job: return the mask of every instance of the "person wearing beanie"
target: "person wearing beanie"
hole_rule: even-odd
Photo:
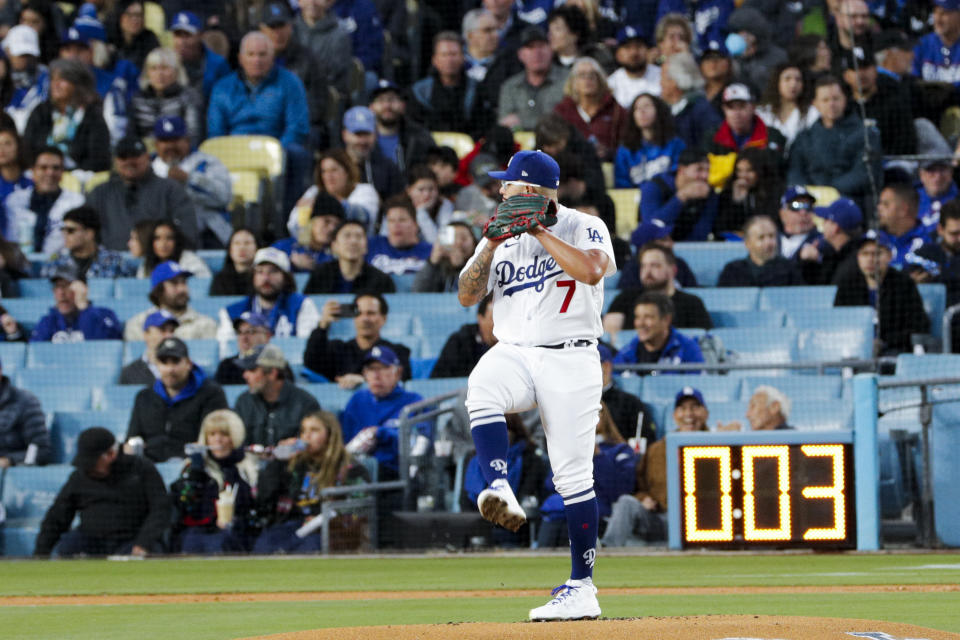
[[[152,463],[143,457],[127,455],[121,451],[113,433],[102,427],[92,427],[80,433],[77,445],[77,453],[72,463],[75,468],[44,517],[36,542],[34,556],[49,557],[52,553],[62,557],[124,555],[142,556],[163,551],[162,540],[170,518],[170,502],[161,477]],[[71,531],[70,526],[77,514],[81,520],[79,526]]]
[[[344,207],[335,197],[323,191],[318,191],[312,205],[309,225],[300,230],[300,237],[289,237],[276,242],[271,246],[281,250],[289,256],[294,273],[311,272],[316,266],[335,259],[330,249],[334,231],[345,218]]]

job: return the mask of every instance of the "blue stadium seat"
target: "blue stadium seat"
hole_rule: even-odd
[[[29,330],[45,315],[53,305],[51,296],[44,298],[7,298],[3,299],[2,303],[7,312],[21,323]]]
[[[304,273],[294,273],[294,279],[296,284],[297,290],[302,292],[311,274],[309,271]]]
[[[116,298],[110,301],[110,307],[121,321],[125,323],[132,317],[152,307],[152,303],[145,296],[141,298],[128,297],[130,298]]]
[[[222,387],[225,393],[228,405],[228,406],[233,407],[235,406],[237,398],[244,392],[248,390],[247,386],[243,384],[237,385],[223,385]]]
[[[745,311],[716,310],[709,312],[715,327],[741,328],[752,327],[783,327],[785,320],[785,312],[776,310],[764,311],[749,310]]]
[[[192,277],[189,282],[190,291],[191,295],[191,299],[195,300],[209,297],[209,291],[212,281],[212,277]]]
[[[829,400],[841,399],[842,377],[834,375],[825,375],[821,376],[748,376],[743,378],[743,384],[740,391],[739,400],[749,401],[750,397],[757,386],[764,385],[769,385],[783,392],[792,400],[798,402],[812,401],[820,399]]]
[[[79,433],[90,427],[97,426],[102,426],[114,433],[118,440],[124,440],[128,428],[130,412],[128,409],[113,409],[102,411],[55,412],[51,427],[51,438],[53,449],[53,462],[70,464],[77,451],[77,440]]]
[[[219,362],[219,343],[214,339],[196,339],[184,341],[188,348],[188,352],[191,360],[202,368],[209,374],[214,373]],[[124,360],[125,364],[142,357],[146,344],[141,341],[125,343]]]
[[[401,344],[407,346],[410,350],[410,358],[419,358],[432,355],[432,354],[423,354],[423,346],[424,340],[419,335],[407,334],[408,335],[385,336],[389,341]]]
[[[58,344],[43,342],[31,343],[28,348],[26,364],[27,368],[34,369],[57,367],[66,368],[81,376],[96,370],[104,377],[114,377],[119,374],[122,362],[123,342],[119,340],[100,340],[76,343]]]
[[[437,357],[426,357],[424,358],[411,358],[411,373],[412,379],[428,379],[437,361]]]
[[[897,378],[913,379],[947,377],[955,377],[960,369],[960,354],[928,354],[922,355],[902,354],[897,356],[896,369]]]
[[[460,312],[471,317],[475,317],[475,308],[464,308],[459,303],[456,294],[451,292],[440,293],[434,292],[430,293],[394,293],[385,295],[391,315],[396,312],[404,312],[418,314]]]
[[[686,261],[697,279],[699,286],[706,287],[715,286],[719,275],[723,268],[728,262],[745,257],[747,253],[745,245],[741,242],[679,242],[674,245],[675,254]]]
[[[957,418],[960,413],[960,403],[942,403],[934,406],[933,412],[931,476],[933,480],[934,522],[937,535],[944,544],[955,547],[960,546],[960,491],[960,465],[956,464],[957,453],[960,449],[960,430]]]
[[[406,381],[403,386],[409,391],[418,393],[426,399],[439,395],[458,390],[467,386],[467,378],[443,378],[441,379],[417,379]]]
[[[31,390],[39,387],[61,385],[82,385],[88,388],[114,384],[117,382],[119,371],[116,367],[95,366],[88,369],[84,367],[74,365],[70,366],[50,367],[34,369],[21,369],[15,376],[17,386]]]
[[[937,338],[942,338],[942,318],[945,310],[946,302],[946,289],[944,284],[938,283],[926,283],[917,285],[919,292],[923,300],[924,308],[931,322],[931,334]]]
[[[215,320],[219,321],[219,314],[220,310],[234,303],[244,299],[242,296],[222,296],[220,297],[210,297],[191,299],[191,306],[201,314],[209,316]]]
[[[788,424],[800,430],[836,430],[853,428],[853,407],[851,402],[837,399],[796,401],[792,398],[793,402]]]
[[[25,366],[26,356],[27,344],[22,342],[0,342],[0,364],[3,374],[13,378],[14,374]]]
[[[412,291],[413,284],[416,274],[414,273],[406,273],[402,274],[389,274],[396,287],[396,291],[399,293],[407,293]]]
[[[636,332],[632,329],[619,331],[612,343],[617,351],[621,350],[631,341],[636,337]],[[699,338],[707,333],[703,328],[679,328],[678,330],[684,335],[690,338]],[[606,336],[604,339],[607,340]]]
[[[99,399],[99,409],[104,410],[116,409],[117,410],[124,410],[128,412],[132,409],[136,395],[147,386],[129,385],[111,385],[103,388]]]
[[[320,383],[316,384],[299,385],[313,395],[318,401],[322,409],[333,412],[339,415],[343,410],[355,390],[350,390],[342,389],[335,383]]]
[[[837,307],[818,309],[795,309],[788,311],[786,325],[802,329],[832,330],[845,329],[852,329],[861,330],[872,334],[875,326],[876,311],[870,306],[852,306],[850,307]]]
[[[199,250],[195,252],[205,261],[212,272],[216,273],[222,270],[225,259],[225,250],[219,249],[210,249],[206,250]]]
[[[425,313],[414,318],[415,333],[422,336],[424,346],[423,355],[434,357],[439,355],[448,338],[460,329],[463,324],[476,324],[476,317],[457,312],[450,313]]]
[[[791,313],[795,310],[810,309],[821,309],[832,308],[837,288],[835,285],[819,286],[764,287],[760,292],[758,309],[763,310],[770,310],[779,309]]]
[[[24,298],[40,298],[52,302],[52,287],[50,281],[44,278],[19,279],[20,295]],[[89,299],[99,305],[110,306],[108,301],[114,298],[114,280],[107,278],[92,278],[87,281]]]
[[[604,285],[605,291],[615,290],[617,289],[622,275],[622,271],[618,270],[612,275],[604,278]]]
[[[761,289],[754,287],[730,287],[728,288],[693,288],[684,290],[688,293],[695,295],[701,299],[708,311],[751,311],[757,309],[757,304]]]
[[[150,278],[130,278],[119,278],[115,279],[114,297],[118,299],[127,298],[136,299],[142,301],[146,299],[151,290],[150,282]]]
[[[391,341],[400,336],[414,333],[416,329],[413,322],[414,312],[395,312],[391,309],[387,317],[387,321],[381,331],[381,335],[386,339]],[[341,339],[346,340],[351,339],[356,335],[353,319],[343,319],[333,323],[328,330],[328,338],[333,339]]]
[[[673,404],[677,393],[684,387],[691,386],[701,391],[708,405],[713,402],[726,402],[738,400],[740,393],[741,379],[736,377],[711,375],[661,375],[644,377],[641,399],[647,402],[656,403]]]
[[[308,339],[292,336],[287,337],[275,337],[271,339],[271,343],[275,344],[282,349],[287,360],[291,367],[297,366],[303,364],[303,356]],[[216,364],[213,369],[215,371]]]
[[[852,359],[871,359],[873,348],[873,329],[840,329],[832,330],[824,328],[817,330],[807,329],[799,331],[798,338],[798,360],[805,361],[834,361]]]
[[[788,363],[797,359],[797,330],[790,328],[721,328],[710,331],[714,335],[719,337],[730,354],[732,362],[741,363]]]
[[[5,470],[3,488],[3,504],[8,518],[3,531],[4,539],[4,556],[23,556],[32,555],[35,537],[44,516],[74,468],[69,465],[49,465],[42,467],[18,466]]]
[[[615,377],[615,383],[617,387],[626,392],[641,398],[645,376],[632,375],[620,375]]]
[[[53,384],[35,385],[29,389],[40,400],[43,410],[48,412],[63,411],[77,411],[88,410],[92,408],[93,396],[97,388],[88,386]]]
[[[899,520],[905,507],[909,504],[909,496],[904,486],[900,455],[896,442],[887,437],[881,436],[878,440],[879,466],[879,486],[881,517],[885,519]]]
[[[156,463],[155,466],[161,476],[164,485],[169,492],[171,484],[180,476],[183,465],[183,461],[178,459],[173,459],[160,463]]]

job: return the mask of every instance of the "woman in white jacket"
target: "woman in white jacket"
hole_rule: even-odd
[[[811,104],[811,95],[807,88],[807,80],[802,71],[795,63],[788,62],[780,64],[771,75],[763,95],[756,109],[756,115],[760,117],[766,125],[777,128],[787,140],[788,150],[798,134],[815,123],[821,115]]]

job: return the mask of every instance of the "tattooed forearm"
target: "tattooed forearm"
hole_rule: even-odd
[[[458,296],[460,303],[464,306],[471,306],[478,303],[486,293],[492,259],[494,251],[489,245],[484,248],[471,265],[469,269],[459,277]]]

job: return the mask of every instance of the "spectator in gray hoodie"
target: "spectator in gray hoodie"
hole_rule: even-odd
[[[746,48],[741,55],[735,57],[735,75],[752,86],[755,91],[766,86],[770,74],[777,65],[788,60],[785,51],[771,41],[771,26],[758,10],[748,7],[743,7],[735,10],[730,16],[727,25],[729,32],[738,34],[745,40]]]

